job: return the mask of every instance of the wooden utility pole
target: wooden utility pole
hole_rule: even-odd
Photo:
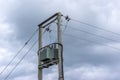
[[[39,65],[41,65],[40,54],[38,54],[38,80],[42,80],[42,68],[39,68]],[[42,26],[39,26],[39,32],[38,36],[39,34],[38,38],[39,36],[38,49],[42,48]]]
[[[57,34],[58,40],[58,44],[61,44],[62,45],[62,35],[61,22],[61,18],[62,14],[60,13],[61,12],[57,13],[50,17],[49,18],[38,25],[39,27],[39,45],[38,43],[39,47],[39,51],[42,47],[42,28],[44,28],[56,20],[57,20],[57,32],[58,30]],[[59,79],[57,80],[64,80],[64,76],[63,65],[63,52],[62,54],[63,50],[62,52],[62,47],[63,46],[58,45],[58,69],[59,73],[58,71],[59,77]],[[42,52],[38,51],[38,80],[42,80],[42,69],[45,67],[43,66],[42,65],[40,57],[41,56],[40,53]]]
[[[58,55],[59,61],[58,65],[59,73],[59,80],[64,80],[64,76],[63,67],[63,55],[61,50],[62,50],[61,46],[59,44],[58,46]],[[61,23],[61,18],[62,14],[60,13],[59,12],[57,18],[58,22],[57,25],[58,29],[57,27],[58,31],[58,43],[62,44],[62,36]]]

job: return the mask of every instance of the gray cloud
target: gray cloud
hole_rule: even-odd
[[[118,26],[120,25],[119,22],[119,14],[117,13],[120,13],[119,8],[119,1],[115,0],[114,1],[104,0],[100,0],[96,1],[96,0],[91,1],[85,0],[84,1],[80,0],[70,1],[66,0],[62,1],[48,1],[50,0],[40,1],[36,0],[32,1],[27,0],[23,1],[14,1],[16,0],[4,1],[2,0],[0,8],[1,10],[0,16],[3,20],[2,22],[0,19],[0,26],[2,26],[0,29],[0,37],[1,35],[0,44],[1,45],[0,50],[1,54],[0,55],[0,64],[1,64],[0,68],[3,68],[11,58],[13,56],[14,56],[18,49],[22,44],[22,43],[26,41],[32,32],[33,32],[37,29],[37,25],[44,20],[53,14],[59,11],[61,11],[63,14],[68,15],[71,17],[100,27],[106,29],[119,33],[120,29]],[[66,30],[63,34],[64,36],[66,33],[70,34],[74,34],[72,35],[76,37],[63,36],[64,54],[65,77],[66,80],[119,80],[119,75],[118,77],[119,71],[119,51],[116,50],[108,47],[109,46],[103,46],[103,44],[108,45],[114,46],[119,48],[119,41],[119,37],[110,33],[92,28],[85,25],[70,21]],[[33,79],[37,80],[37,52],[37,44],[36,47],[32,50],[31,54],[27,56],[10,78],[10,80],[21,80],[27,79],[31,80]],[[57,75],[56,71],[57,70],[53,71],[54,67],[49,71],[46,70],[44,76],[44,80],[53,80],[53,79],[57,80]],[[116,40],[118,40],[117,42],[107,40],[94,36],[81,32],[74,30],[69,27],[73,27],[79,29],[80,29],[99,35]],[[85,38],[85,39],[100,43],[101,44],[98,44],[90,42],[84,40],[80,40],[80,38]],[[17,59],[19,61],[25,51],[29,49],[29,45],[26,50],[25,49]],[[45,38],[45,43],[49,43],[48,38]],[[55,34],[56,32],[53,31],[52,36]],[[4,75],[0,77],[1,78],[5,77],[5,75]],[[82,76],[78,78],[77,78],[80,74]],[[14,67],[15,64],[10,65]],[[3,27],[7,25],[9,27]],[[8,55],[4,53],[9,53],[9,55]],[[84,66],[86,64],[89,66]],[[64,25],[64,21],[63,19],[63,23]],[[36,37],[34,39],[38,37],[36,35]],[[32,40],[30,44],[33,42]],[[13,62],[16,63],[17,61]],[[5,63],[2,62],[5,61]],[[113,73],[113,75],[110,74]],[[106,67],[101,67],[104,66]],[[66,69],[69,68],[68,70]],[[113,69],[116,68],[115,70]],[[47,78],[50,77],[49,79]]]

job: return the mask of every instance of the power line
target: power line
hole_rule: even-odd
[[[62,32],[62,34],[64,34],[68,26],[69,20],[70,19],[66,19],[67,21],[64,26],[63,24],[60,25],[65,27]],[[55,42],[57,42],[57,38],[56,37]],[[57,22],[53,22],[56,24],[57,24]],[[54,29],[54,31],[55,31],[55,30]],[[57,31],[56,30],[56,32],[57,32]]]
[[[119,41],[109,38],[99,35],[92,33],[79,29],[74,28],[71,26],[68,27],[73,29],[72,30],[80,31],[81,32],[86,33],[90,35],[102,38],[108,40],[116,42],[120,42],[120,41]],[[69,25],[64,24],[66,25],[60,24],[63,26],[67,27]],[[68,23],[67,22],[67,24],[68,24]]]
[[[65,18],[66,22],[65,26],[64,24],[65,27],[63,31],[61,32],[64,33],[67,28],[68,24],[70,20],[70,19],[67,15]],[[62,24],[61,23],[61,25],[62,25]]]
[[[4,80],[8,80],[7,79],[17,67],[25,57],[31,50],[35,45],[36,44],[38,40],[37,39],[34,43],[29,49],[23,56],[21,59],[20,61],[19,59],[19,61],[9,73],[4,79]],[[46,30],[44,30],[43,35],[45,34]],[[38,31],[40,29],[35,30]],[[32,39],[32,37],[29,38]],[[28,41],[30,41],[29,39]],[[34,34],[35,36],[35,33]],[[33,35],[32,34],[32,36],[33,36]]]
[[[120,48],[118,48],[108,45],[96,42],[97,41],[94,41],[82,38],[74,36],[70,34],[65,33],[64,35],[76,38],[80,40],[86,41],[91,43],[98,44],[108,47],[114,49],[118,51],[120,51]]]
[[[70,25],[69,28],[72,28],[72,30],[76,30],[76,31],[79,31],[93,36],[96,36],[96,37],[103,38],[103,39],[109,40],[109,41],[120,42],[120,41],[119,41],[99,35],[92,33],[80,29],[77,29],[72,27]],[[66,23],[65,25],[61,24],[63,26],[67,27]],[[64,29],[64,30],[66,30]],[[64,32],[64,31],[63,31]],[[64,34],[64,33],[63,34]]]
[[[91,42],[96,44],[100,44],[120,51],[120,48],[118,48],[104,44],[101,43],[98,43],[99,42],[91,41],[91,40],[84,39],[79,37],[76,37],[69,34],[68,34],[65,33],[65,35],[68,35],[68,36],[75,37],[75,38],[78,38],[82,40],[88,41],[87,42]],[[83,30],[77,29],[70,26],[73,29],[77,31],[81,31],[81,32],[87,33],[87,34],[93,35],[93,36],[96,36],[107,40],[114,41],[116,42],[117,41],[100,35],[94,34]],[[66,25],[61,24],[62,26],[66,26],[67,27],[68,25],[67,26]],[[118,41],[117,42],[118,42]],[[120,41],[119,42],[120,42]]]
[[[35,41],[31,47],[29,49],[23,56],[19,61],[9,73],[4,79],[4,80],[8,80],[7,79],[17,67],[25,57],[31,50],[35,45],[38,41],[39,40]]]
[[[37,28],[36,30],[25,43],[21,49],[20,47],[20,49],[16,54],[6,66],[0,73],[0,76],[8,67],[14,60],[18,55],[19,53],[20,55],[20,53],[31,40],[34,36],[38,30]]]
[[[88,26],[91,27],[101,30],[103,30],[103,31],[111,33],[115,35],[120,36],[120,34],[106,29],[102,28],[98,26],[87,23],[82,21],[71,18],[68,18],[71,20],[75,22],[77,22]],[[62,16],[65,17],[67,16]]]
[[[91,27],[105,31],[113,34],[116,35],[120,36],[120,34],[106,29],[93,25],[88,23],[77,20],[73,19],[70,19],[76,22],[78,22],[82,24],[87,25]]]
[[[95,41],[90,40],[78,37],[72,35],[67,33],[65,33],[62,35],[69,36],[75,39],[75,38],[81,40],[89,42],[96,44],[102,45],[116,50],[119,51],[120,51],[120,48],[118,48],[111,46],[105,44],[99,43]],[[55,29],[54,31],[56,32]]]
[[[37,28],[36,30],[31,36],[26,43],[27,44],[34,36],[38,31],[40,29]]]
[[[75,29],[77,28],[69,27],[73,29],[72,30],[80,31],[81,32],[86,33],[90,35],[102,38],[108,40],[116,42],[120,42],[120,41],[119,41],[109,38],[99,35],[85,31],[80,29]]]
[[[114,49],[120,51],[120,48],[116,48],[117,47],[109,46],[110,45],[102,44],[102,43],[99,43],[91,40],[83,39],[84,38],[76,37],[69,34],[68,34],[65,33],[65,35],[68,35],[68,36],[74,37],[85,41],[90,42],[97,44],[103,45]],[[72,29],[79,31],[108,40],[116,42],[117,41],[100,35],[95,34],[85,31],[84,30],[76,29],[71,27]],[[65,25],[61,24],[62,26],[66,26],[67,27],[68,25],[66,26],[66,24]],[[68,23],[67,23],[68,24]],[[120,36],[120,35],[119,35]],[[118,42],[118,41],[117,42]],[[120,42],[120,41],[119,42]]]
[[[70,28],[72,28],[74,30],[78,31],[89,34],[90,35],[91,35],[102,38],[108,40],[118,42],[120,42],[120,41],[119,41],[109,38],[99,35],[92,33],[90,33],[90,32],[79,29],[74,28],[70,26]],[[64,16],[67,21],[71,20],[68,16]],[[64,26],[63,24],[61,25],[66,27],[69,26],[65,24]],[[67,24],[68,24],[68,23],[67,22]],[[120,36],[120,35],[119,34],[119,36]]]

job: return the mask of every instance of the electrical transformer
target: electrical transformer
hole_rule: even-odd
[[[54,48],[47,47],[41,51],[40,54],[40,58],[41,62],[45,63],[49,63],[50,62],[58,59],[58,49]]]

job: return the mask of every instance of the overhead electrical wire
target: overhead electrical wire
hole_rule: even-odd
[[[75,39],[76,38],[80,40],[86,41],[92,43],[101,45],[114,49],[118,51],[120,51],[120,48],[118,48],[105,44],[100,43],[95,41],[86,39],[79,37],[74,36],[70,34],[64,33],[65,36],[69,36]]]
[[[61,26],[64,26],[64,29],[63,28],[62,33],[63,35],[66,30],[68,26],[69,21],[70,20],[65,18],[65,20],[67,20],[65,24],[66,25],[61,24]],[[56,24],[57,26],[57,22],[53,22]],[[57,39],[55,39],[55,42],[57,42]],[[54,31],[55,31],[55,30],[54,29]],[[57,31],[56,30],[56,32],[57,32]]]
[[[85,38],[76,37],[66,33],[63,33],[64,36],[64,34],[75,38],[76,38],[89,42],[96,44],[98,44],[109,47],[110,48],[112,48],[118,51],[120,51],[120,48],[118,48],[105,44],[100,43],[95,41],[84,39]],[[77,31],[80,31],[88,34],[94,36],[105,39],[110,41],[119,42],[120,42],[120,41],[115,40],[110,38],[104,37],[106,36],[99,35],[92,33],[79,29],[74,28],[70,26],[71,28]],[[67,24],[63,25],[65,24],[61,24],[61,26],[68,27],[68,22]],[[108,30],[107,32],[114,33],[112,34],[119,35],[120,36],[119,34],[112,32]],[[71,20],[70,17],[69,20]],[[64,29],[63,32],[65,32]],[[54,31],[56,32],[55,29]],[[66,17],[65,15],[64,17]],[[55,23],[56,23],[56,22],[55,21]],[[105,30],[104,29],[104,31],[105,31]]]
[[[25,57],[32,49],[38,41],[39,40],[36,40],[29,49],[23,56],[19,61],[13,68],[9,73],[4,79],[4,80],[8,80],[7,79],[17,67]]]
[[[52,42],[52,38],[51,33],[50,31],[49,34],[50,44]]]
[[[80,31],[81,32],[94,36],[105,39],[110,41],[119,42],[120,42],[120,41],[109,38],[108,38],[104,36],[99,35],[92,33],[89,32],[84,30],[78,29],[71,27],[69,27],[73,29],[72,30]]]
[[[20,53],[31,40],[35,35],[38,30],[37,28],[34,33],[33,31],[33,33],[30,37],[20,49],[10,61],[0,73],[0,76],[8,67],[14,60]]]
[[[70,34],[66,33],[63,34],[63,35],[71,37],[75,39],[81,40],[92,43],[102,45],[116,50],[120,52],[120,48],[115,47],[105,44],[100,43],[92,40],[85,39],[80,37],[74,36]],[[53,30],[56,32],[58,31]]]
[[[108,32],[115,35],[120,36],[120,34],[109,30],[107,29],[105,29],[95,25],[87,23],[83,21],[78,20],[71,18],[68,17],[69,20],[82,24],[87,25],[87,26],[95,28],[103,31]],[[65,18],[66,18],[66,16],[62,16]]]
[[[108,32],[116,35],[120,36],[120,34],[106,29],[93,25],[85,22],[70,18],[68,19],[82,24],[87,25],[94,28]],[[12,59],[8,64],[0,73],[0,76],[7,68],[17,56],[25,47],[30,41],[36,33],[38,30],[38,28],[27,41],[26,43],[25,41],[25,44],[23,46]],[[21,59],[10,72],[4,79],[4,80],[8,80],[7,79],[10,75],[16,68],[25,57],[31,50],[37,42],[36,40],[35,42],[30,48],[24,55]],[[120,49],[115,47],[100,43],[90,40],[84,39],[85,38],[76,37],[72,35],[68,34],[65,33],[65,35],[71,36],[85,41],[90,42],[97,44],[99,44],[112,48],[120,51]],[[107,38],[103,36],[94,34],[86,31],[81,30],[77,30],[91,35],[92,35],[103,38],[108,40],[115,41],[115,40]],[[68,23],[68,20],[65,27],[65,28],[63,32],[65,31]]]
[[[99,35],[95,34],[82,30],[71,27],[73,29],[77,31],[80,31],[88,34],[91,35],[102,38],[108,40],[116,42],[120,42],[120,41],[115,41],[117,40],[112,39]],[[120,48],[118,48],[108,45],[96,42],[97,41],[88,40],[83,38],[77,37],[75,38],[78,38],[85,41],[90,42],[97,44],[103,45],[117,50],[120,51]],[[71,36],[74,37],[76,36],[73,36],[69,34],[65,33],[65,35]],[[67,26],[62,24],[60,25],[65,26],[67,27],[68,25]],[[117,34],[117,33],[112,32],[112,33]],[[67,19],[72,20],[70,18]],[[66,18],[66,17],[65,16],[65,18]]]
[[[64,24],[65,27],[63,31],[61,32],[64,33],[67,28],[68,24],[70,20],[70,19],[67,15],[65,18],[66,22],[65,26]],[[61,23],[61,25],[62,25],[62,24]]]
[[[75,39],[81,40],[92,43],[102,45],[116,50],[120,52],[120,48],[115,47],[105,44],[100,43],[95,41],[86,39],[79,37],[77,37],[67,33],[64,33],[63,35],[71,37]],[[55,29],[54,31],[56,32]]]
[[[51,25],[49,24],[47,28],[44,29],[48,32],[49,32],[49,36],[50,42],[51,43],[52,38],[51,34],[52,30],[50,29]]]
[[[92,33],[91,33],[87,31],[75,28],[74,28],[71,26],[68,27],[73,29],[72,30],[80,31],[81,32],[94,36],[105,39],[110,41],[119,42],[120,42],[120,41],[109,38],[105,37],[106,36],[99,35]],[[63,26],[67,27],[69,25],[64,24],[66,25],[60,24]],[[67,22],[67,24],[68,24],[68,23]]]
[[[9,73],[4,79],[5,80],[9,79],[8,78],[17,67],[21,62],[27,55],[32,49],[38,41],[39,40],[36,40],[29,49],[23,56],[19,61]],[[44,32],[42,34],[44,35],[46,31],[45,29]],[[35,30],[38,31],[40,29]],[[30,41],[30,40],[29,39],[29,41]]]
[[[72,30],[80,31],[81,32],[94,36],[105,39],[110,41],[119,42],[120,42],[120,41],[109,38],[108,38],[104,36],[92,33],[89,32],[84,30],[74,28],[70,26],[69,27],[70,28],[72,28]],[[68,27],[68,20],[65,25],[63,24],[60,25],[65,27],[63,31],[62,32],[63,35],[66,29],[66,27]]]
[[[118,36],[120,36],[120,34],[106,29],[93,25],[85,22],[79,21],[74,19],[70,19],[76,22],[78,22],[82,24],[87,25],[94,28],[108,32]]]

